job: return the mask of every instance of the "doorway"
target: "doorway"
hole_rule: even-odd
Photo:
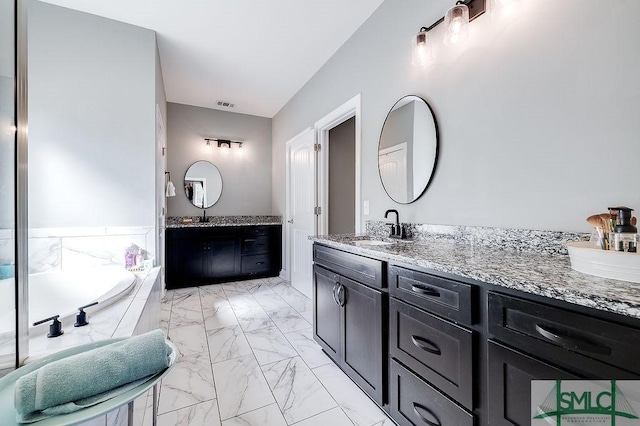
[[[361,232],[360,209],[360,149],[361,143],[360,120],[360,94],[354,97],[315,123],[314,127],[307,130],[287,142],[286,157],[287,170],[286,177],[286,214],[285,233],[286,243],[285,256],[287,268],[285,275],[291,280],[291,285],[310,298],[312,294],[312,242],[307,237],[311,235],[324,235],[334,231],[330,231],[329,219],[332,203],[335,208],[336,226],[343,226],[347,233]],[[341,149],[349,149],[353,152],[349,160],[340,158],[333,162],[349,161],[350,187],[347,191],[331,193],[330,175],[339,172],[330,170],[331,158],[330,132],[334,129],[339,133],[351,134],[351,148],[347,145],[338,147],[339,139],[333,149],[340,155]],[[350,122],[343,128],[339,126],[351,119],[353,129],[349,130]],[[334,189],[345,184],[338,181],[333,184]],[[339,197],[339,201],[329,202],[332,195]]]
[[[330,130],[327,147],[328,153],[328,203],[327,207],[328,221],[327,234],[344,234],[357,232],[355,224],[355,117],[352,117]]]

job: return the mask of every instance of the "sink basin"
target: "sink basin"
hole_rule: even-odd
[[[357,246],[380,246],[391,245],[394,243],[390,242],[383,241],[377,240],[355,240],[351,242]]]

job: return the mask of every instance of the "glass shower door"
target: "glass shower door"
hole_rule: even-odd
[[[16,319],[15,240],[16,236],[15,201],[16,119],[16,60],[15,27],[16,5],[15,0],[0,0],[0,378],[16,368]]]

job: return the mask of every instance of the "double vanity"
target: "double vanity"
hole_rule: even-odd
[[[637,358],[640,353],[640,285],[584,275],[570,269],[568,255],[546,253],[552,244],[504,249],[447,238],[403,240],[347,236],[330,236],[314,238],[314,338],[337,364],[400,425],[531,425],[531,379],[637,379],[640,371]],[[536,243],[558,235],[536,235]]]

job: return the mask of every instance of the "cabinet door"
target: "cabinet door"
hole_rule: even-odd
[[[201,238],[183,238],[178,235],[174,235],[170,234],[167,246],[167,288],[174,288],[187,285],[194,285],[194,281],[201,279],[203,275],[203,254],[204,246]]]
[[[495,342],[489,340],[488,345],[488,389],[489,405],[488,409],[490,425],[510,425],[527,426],[531,424],[531,380],[581,379],[573,374],[550,365],[536,359],[510,349]]]
[[[203,271],[205,277],[216,278],[230,276],[239,275],[240,271],[240,242],[239,238],[233,235],[228,236],[210,237],[203,242],[204,252],[204,258]]]
[[[381,292],[344,277],[340,277],[340,285],[336,292],[339,303],[342,307],[342,362],[343,368],[352,379],[379,404],[383,405],[383,377],[386,377],[386,370],[383,365],[383,344],[381,320],[383,313]]]
[[[313,270],[314,275],[313,288],[314,317],[313,319],[314,339],[334,361],[339,362],[340,340],[341,333],[340,318],[341,309],[336,300],[334,293],[334,289],[338,285],[339,276],[315,264]]]

